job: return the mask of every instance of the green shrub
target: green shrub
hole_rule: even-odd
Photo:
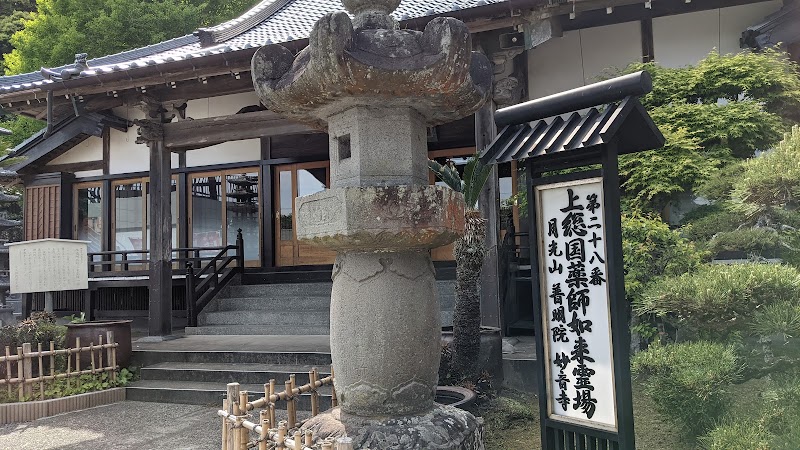
[[[702,341],[698,342],[673,344],[665,346],[656,344],[634,356],[632,360],[632,372],[637,378],[642,379],[646,394],[651,397],[658,411],[663,415],[693,435],[697,435],[707,430],[725,413],[730,403],[728,388],[737,378],[740,368],[734,351],[730,346]]]
[[[731,196],[738,211],[751,220],[772,220],[772,211],[778,209],[796,209],[800,203],[800,126],[794,126],[791,133],[787,133],[784,140],[772,151],[768,152],[744,162],[744,173],[735,183]]]
[[[675,276],[696,269],[701,263],[705,255],[697,249],[692,243],[681,237],[679,233],[670,229],[662,220],[635,215],[622,217],[623,256],[625,271],[625,285],[627,297],[631,300],[638,298],[649,284],[658,277],[665,276]]]
[[[706,435],[698,438],[702,448],[708,450],[771,450],[770,441],[771,435],[762,427],[747,421],[736,421],[717,426]]]
[[[751,328],[754,334],[761,336],[782,335],[786,338],[800,338],[800,300],[794,299],[768,305],[756,312],[754,316]]]
[[[726,203],[719,202],[711,205],[704,205],[686,214],[682,219],[683,226],[680,229],[681,235],[693,242],[699,243],[710,240],[713,236],[720,232],[731,231],[736,229],[741,223],[740,216],[736,213],[730,210]]]
[[[763,395],[764,403],[762,407],[762,421],[773,436],[771,450],[797,450],[800,446],[800,376],[796,373],[791,374],[775,374],[769,382],[771,386]]]
[[[800,299],[800,271],[791,267],[781,265],[748,263],[729,265],[705,265],[695,272],[679,276],[660,279],[651,286],[633,306],[638,314],[653,314],[678,328],[701,337],[717,340],[724,340],[737,332],[749,333],[754,314],[760,309],[772,304]]]
[[[765,257],[769,258],[776,257],[785,249],[783,239],[775,230],[762,228],[743,228],[737,230],[720,232],[713,236],[708,243],[708,249],[711,254],[716,256],[723,252],[743,252],[750,256]]]

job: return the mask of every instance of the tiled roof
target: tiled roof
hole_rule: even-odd
[[[566,120],[560,116],[528,123],[509,124],[500,131],[495,139],[480,155],[481,162],[491,164],[534,158],[539,162],[554,159],[579,159],[596,151],[600,147],[616,140],[619,144],[620,154],[636,152],[663,147],[664,138],[644,108],[635,97],[629,96],[618,102],[606,105],[602,112],[596,108],[591,108],[584,113],[573,112]]]
[[[90,69],[81,73],[81,78],[107,73],[117,72],[139,67],[151,66],[261,46],[270,43],[282,43],[307,38],[316,20],[326,13],[344,9],[340,0],[262,0],[259,4],[238,18],[204,30],[220,35],[234,34],[222,42],[203,47],[197,34],[184,36],[148,46],[87,61]],[[470,8],[504,2],[508,0],[403,0],[393,15],[399,21],[439,14],[443,14]],[[39,72],[0,77],[0,94],[37,88],[53,82],[45,79]],[[244,24],[253,23],[253,16],[270,14],[254,26],[237,31]],[[70,65],[52,69],[58,71]],[[82,49],[75,49],[76,53]]]

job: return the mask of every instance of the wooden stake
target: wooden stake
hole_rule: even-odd
[[[98,335],[99,340],[98,357],[98,367],[101,371],[104,367],[103,360],[103,340],[104,340],[102,335]]]
[[[89,348],[91,367],[91,374],[95,374],[95,368],[96,370],[95,362],[94,343],[90,342]]]
[[[278,433],[276,439],[277,447],[279,448],[283,448],[287,430],[286,429],[286,422],[281,421],[278,427]]]
[[[6,366],[6,380],[9,399],[12,394],[12,389],[10,381],[11,377],[11,363],[10,359],[11,355],[9,346],[5,346]]]
[[[294,397],[291,380],[285,382],[285,390],[287,394],[287,413],[288,427],[289,429],[294,428],[296,419]]]
[[[40,400],[44,400],[44,369],[42,351],[42,346],[41,342],[37,343],[38,359],[38,373],[40,392]]]
[[[333,447],[333,442],[328,439],[326,439],[326,441],[322,443],[322,450],[334,450]]]
[[[235,416],[235,421],[232,427],[231,433],[233,436],[233,441],[232,450],[239,450],[241,443],[241,435],[239,432],[238,428],[240,425],[239,413],[240,413],[239,407],[236,401],[230,400],[233,404],[233,412]]]
[[[266,410],[260,410],[260,418],[261,432],[259,436],[259,450],[267,450],[267,443],[269,432],[270,425],[269,418],[269,412]]]
[[[247,414],[248,392],[244,390],[240,391],[239,398],[239,415],[242,416],[242,422]],[[239,447],[235,450],[247,450],[247,445],[249,441],[249,433],[248,429],[243,426],[238,429],[239,435]]]
[[[335,379],[334,368],[332,364],[331,366],[331,376],[333,380],[332,386],[332,390],[331,407],[333,408],[338,406],[338,400],[336,391],[335,386]]]
[[[222,443],[221,450],[228,450],[228,436],[229,422],[226,417],[222,417]],[[222,410],[228,412],[228,400],[226,397],[223,401]]]
[[[106,337],[107,343],[113,345],[107,349],[107,358],[109,366],[112,368],[111,373],[111,379],[116,382],[117,374],[116,362],[114,352],[115,347],[112,347],[115,343],[113,331],[107,331]]]
[[[239,383],[229,383],[227,386],[227,394],[226,396],[228,401],[227,406],[228,407],[227,412],[238,417],[239,412],[236,404],[239,394],[240,387]],[[237,440],[238,433],[234,426],[239,423],[237,422],[229,426],[230,428],[228,435],[228,450],[238,450]]]
[[[33,391],[33,387],[29,381],[33,378],[32,373],[32,363],[30,354],[31,352],[31,343],[23,343],[22,346],[23,357],[24,387],[24,393],[27,398],[31,398]]]
[[[19,382],[18,387],[18,391],[19,401],[24,401],[24,380],[23,357],[23,347],[17,347],[17,353],[18,357],[17,364],[17,377]]]
[[[276,420],[275,405],[271,398],[275,393],[276,383],[276,379],[269,379],[269,394],[268,398],[269,412],[269,418],[271,427],[276,427]]]
[[[310,383],[312,387],[311,394],[311,413],[312,417],[318,415],[319,411],[319,395],[317,391],[317,369],[313,367],[309,374]]]
[[[77,348],[75,359],[76,357],[75,364],[76,370],[78,374],[76,383],[79,390],[82,384],[80,377],[80,360],[81,352],[80,337],[76,337],[75,342],[76,350]]]
[[[313,446],[313,431],[309,430],[305,430],[305,444],[308,448]]]
[[[66,349],[67,364],[66,379],[67,389],[71,388],[70,387],[70,379],[72,370],[71,366],[72,362],[72,356],[71,349]]]
[[[55,345],[53,341],[50,341],[50,373],[51,377],[55,377]]]
[[[303,435],[298,429],[294,434],[293,436],[294,440],[294,450],[303,450]]]

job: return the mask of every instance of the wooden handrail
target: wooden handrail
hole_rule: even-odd
[[[194,267],[200,263],[200,258],[189,258],[186,264],[186,297],[188,326],[197,326],[197,318],[199,314],[215,295],[223,289],[235,274],[243,272],[244,265],[244,251],[242,230],[238,228],[237,233],[236,244],[221,247],[218,253],[202,267]],[[191,249],[195,255],[199,257],[199,249]],[[227,253],[232,250],[236,252],[232,256]],[[236,267],[231,267],[233,261],[237,262]]]

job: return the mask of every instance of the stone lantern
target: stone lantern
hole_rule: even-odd
[[[435,18],[421,31],[401,30],[389,14],[400,4],[400,0],[343,0],[353,19],[346,12],[327,13],[313,26],[308,46],[295,56],[281,45],[263,46],[253,57],[252,74],[256,91],[269,110],[329,132],[330,141],[331,189],[296,200],[297,237],[308,243],[337,251],[331,303],[331,349],[340,406],[312,419],[304,425],[321,437],[349,435],[357,448],[384,449],[483,449],[477,420],[468,413],[434,403],[440,352],[440,321],[430,249],[452,242],[464,231],[464,201],[460,193],[428,183],[426,127],[456,120],[477,111],[490,96],[492,71],[488,59],[472,51],[470,34],[464,23],[452,18]]]

